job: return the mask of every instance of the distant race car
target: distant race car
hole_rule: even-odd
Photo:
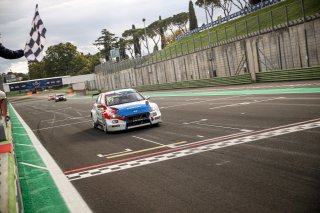
[[[95,102],[91,111],[91,116],[94,129],[99,126],[102,127],[105,132],[114,131],[124,130],[138,127],[150,125],[157,125],[162,122],[161,117],[161,113],[157,104],[149,101],[149,97],[145,97],[135,90],[133,89],[123,89],[99,94]]]
[[[67,99],[64,94],[56,94],[54,97],[55,102],[63,101],[67,101]]]
[[[48,97],[48,101],[54,100],[55,98],[55,96],[53,95],[49,95]]]

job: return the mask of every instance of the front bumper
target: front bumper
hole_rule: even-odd
[[[157,115],[152,115],[152,112],[149,117],[145,119],[129,120],[108,119],[106,119],[107,131],[113,132],[114,131],[119,131],[129,129],[136,128],[144,126],[148,126],[157,124],[162,122],[161,115],[160,113],[156,114]]]

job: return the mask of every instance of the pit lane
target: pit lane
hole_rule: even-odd
[[[240,206],[245,212],[264,211],[281,211],[283,205],[294,211],[309,209],[314,210],[319,208],[317,203],[319,184],[319,127],[312,128],[262,139],[253,142],[215,149],[155,163],[125,169],[110,173],[105,173],[76,180],[70,180],[95,212],[115,211],[124,212],[163,212],[188,212],[237,211]],[[87,98],[79,99],[70,99],[66,102],[48,102],[44,96],[35,96],[21,101],[12,99],[12,104],[34,132],[65,173],[85,172],[108,165],[141,159],[154,155],[176,151],[177,148],[207,141],[215,143],[218,138],[237,138],[262,130],[289,125],[297,126],[302,122],[307,122],[320,117],[319,112],[320,99],[318,93],[309,94],[236,95],[185,97],[158,97],[152,98],[160,107],[164,122],[160,127],[146,127],[118,133],[107,134],[91,127],[89,113],[94,99]],[[286,88],[288,84],[268,84],[267,87]],[[209,88],[197,90],[201,91],[229,89],[225,88]],[[310,86],[317,86],[318,82],[312,81]],[[244,89],[239,85],[238,89]]]

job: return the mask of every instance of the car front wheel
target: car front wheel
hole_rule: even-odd
[[[108,133],[107,126],[107,122],[105,122],[103,126],[103,131],[107,134]]]
[[[94,121],[93,117],[91,115],[92,120],[92,124],[93,128],[97,128],[98,124]]]

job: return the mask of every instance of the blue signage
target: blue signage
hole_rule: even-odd
[[[32,91],[36,89],[43,89],[54,86],[62,86],[62,78],[54,78],[50,79],[45,79],[26,81],[22,82],[14,83],[9,84],[9,87],[10,91],[16,91],[27,90]]]
[[[193,34],[197,33],[201,31],[212,27],[216,25],[230,20],[239,16],[246,15],[244,14],[250,13],[265,7],[271,5],[280,1],[281,0],[265,0],[260,3],[247,7],[237,12],[223,18],[216,21],[214,21],[206,25],[204,25],[201,27],[195,29],[184,34],[182,34],[176,37],[176,40],[186,37]]]

